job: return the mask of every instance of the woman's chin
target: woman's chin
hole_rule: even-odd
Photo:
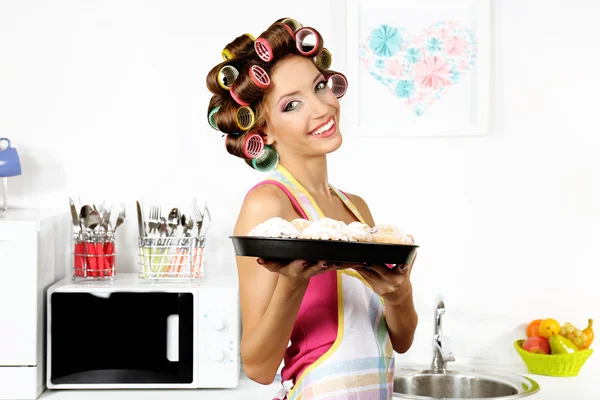
[[[343,139],[341,134],[340,134],[338,130],[335,135],[328,139],[331,139],[326,143],[324,143],[323,148],[325,152],[325,154],[333,153],[334,152],[341,147],[343,143]]]

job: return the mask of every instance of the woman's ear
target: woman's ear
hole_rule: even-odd
[[[267,125],[265,125],[261,130],[264,142],[267,145],[271,145],[275,143],[275,141],[270,133],[269,129]]]

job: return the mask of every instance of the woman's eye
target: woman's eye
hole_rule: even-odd
[[[322,90],[326,88],[327,86],[327,85],[326,81],[322,81],[318,83],[315,89],[316,89],[316,91]]]
[[[296,108],[298,101],[291,101],[285,106],[284,111],[290,111]]]

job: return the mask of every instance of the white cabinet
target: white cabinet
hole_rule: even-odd
[[[0,214],[0,399],[37,399],[44,388],[43,372],[45,359],[44,338],[45,327],[44,318],[45,291],[55,280],[57,217],[34,210],[22,209],[10,209]]]

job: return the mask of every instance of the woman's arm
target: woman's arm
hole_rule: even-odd
[[[412,285],[410,281],[410,274],[414,260],[406,269],[400,270],[397,266],[392,271],[386,266],[373,266],[369,269],[361,268],[356,269],[369,283],[375,292],[385,299],[385,317],[394,350],[399,353],[404,353],[410,349],[414,339],[414,335],[418,322],[418,317],[414,305],[412,293]],[[375,223],[368,206],[364,200],[358,196],[349,194],[349,198],[359,211],[369,226],[373,227]]]
[[[333,266],[321,261],[310,263],[305,260],[294,260],[288,264],[249,257],[237,257],[243,331],[242,335],[241,352],[245,372],[252,380],[266,385],[272,382],[285,354],[303,297],[311,277],[333,269],[339,269],[348,267],[343,265]],[[289,221],[299,217],[285,194],[276,187],[270,185],[257,188],[246,197],[234,231],[234,235],[247,235],[252,228],[272,217],[280,217]]]
[[[294,323],[308,283],[296,282],[264,268],[253,257],[236,257],[237,261],[243,334],[242,332],[241,353],[244,369],[249,378],[261,384],[270,384],[273,380],[284,356],[291,334]],[[253,191],[246,197],[234,230],[234,235],[247,235],[252,228],[270,218],[275,217],[285,218],[285,205],[270,186],[261,186]]]

